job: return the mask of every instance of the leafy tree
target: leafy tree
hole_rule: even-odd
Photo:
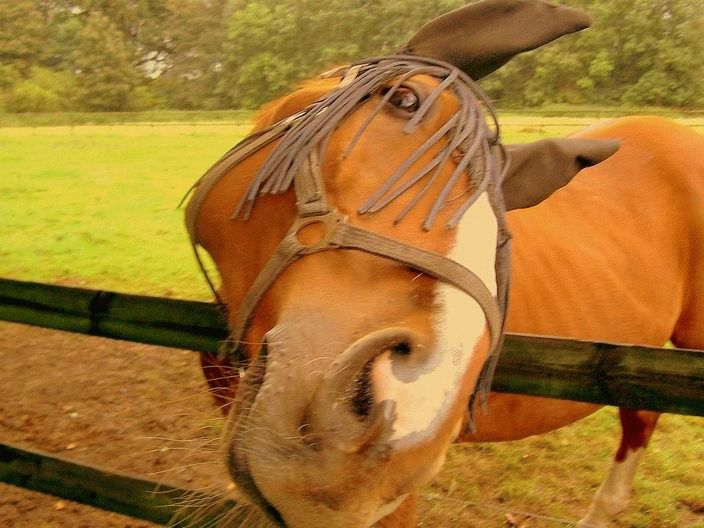
[[[0,106],[7,108],[66,108],[93,110],[113,110],[169,106],[183,108],[254,107],[285,92],[301,80],[331,67],[364,57],[395,52],[425,21],[464,4],[467,0],[253,0],[0,0]],[[503,105],[514,106],[572,103],[690,106],[704,106],[704,38],[704,14],[700,0],[552,0],[587,9],[595,16],[594,28],[518,58],[482,81],[484,88]]]
[[[403,2],[388,0],[350,2],[341,0],[331,0],[323,4],[316,0],[260,0],[247,2],[236,2],[228,24],[225,71],[220,88],[234,106],[256,106],[286,91],[291,85],[324,69],[367,56],[395,52],[419,26],[431,18],[464,3],[460,1],[432,1],[410,0]]]
[[[41,3],[40,12],[42,13],[45,23],[45,33],[47,37],[47,45],[42,65],[56,70],[73,71],[72,53],[80,46],[79,37],[84,25],[85,18],[84,13],[75,9],[65,0],[47,0]]]
[[[134,111],[142,111],[167,108],[167,102],[154,91],[151,86],[142,85],[134,88],[130,94],[129,103],[125,110]]]
[[[123,35],[107,17],[99,13],[90,13],[79,36],[79,47],[73,52],[73,64],[76,69],[77,85],[74,100],[79,108],[92,111],[123,110],[129,108],[129,98],[138,81],[138,75],[130,60],[130,52]]]
[[[28,72],[31,65],[43,59],[46,42],[44,31],[44,21],[35,8],[35,0],[0,1],[0,64],[4,67],[10,66],[16,71],[23,73]]]
[[[180,108],[223,108],[224,102],[217,92],[217,87],[223,71],[224,52],[223,45],[226,33],[226,8],[227,0],[168,0],[167,5],[169,13],[162,23],[163,39],[169,43],[168,52],[154,57],[154,80],[152,88],[171,105]]]
[[[60,110],[62,106],[60,97],[53,91],[43,87],[31,80],[27,79],[22,81],[17,84],[6,98],[5,105],[10,111],[19,113],[28,112],[54,112]]]
[[[171,44],[164,37],[162,26],[163,22],[170,14],[167,0],[74,0],[83,15],[89,18],[95,15],[105,17],[114,29],[122,35],[125,50],[128,54],[133,65],[136,69],[160,54],[168,53]],[[184,16],[181,20],[185,25],[191,22]]]
[[[704,43],[700,37],[704,28],[704,16],[697,2],[690,0],[631,0],[627,2],[614,2],[610,0],[572,0],[566,3],[583,7],[594,15],[595,22],[592,28],[578,35],[566,37],[548,47],[518,58],[487,81],[485,85],[493,96],[512,105],[537,105],[556,102],[612,104],[652,104],[674,106],[700,105],[704,103],[701,79],[704,72]]]
[[[17,82],[9,92],[5,99],[5,105],[8,110],[14,112],[50,112],[69,109],[71,105],[71,96],[75,87],[75,78],[68,72],[58,72],[44,67],[34,66],[28,78]]]

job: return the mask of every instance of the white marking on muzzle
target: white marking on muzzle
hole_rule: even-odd
[[[450,408],[455,401],[466,373],[471,364],[476,346],[484,334],[486,327],[486,321],[483,311],[475,300],[457,288],[438,282],[436,298],[439,307],[435,323],[436,343],[428,361],[412,372],[403,372],[402,361],[395,361],[393,355],[387,352],[378,358],[373,368],[372,377],[376,400],[391,399],[396,402],[396,418],[391,439],[400,447],[406,440],[412,443],[417,435],[430,436],[444,420]],[[472,271],[481,279],[492,293],[496,294],[495,258],[497,238],[497,222],[487,196],[485,192],[464,216],[458,228],[455,246],[448,256]]]

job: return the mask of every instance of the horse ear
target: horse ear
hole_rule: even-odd
[[[467,73],[472,78],[477,80],[493,72],[511,59],[514,55],[537,48],[566,34],[582,30],[591,25],[591,18],[585,11],[551,4],[541,0],[485,0],[450,12],[431,21],[421,28],[410,40],[400,53],[435,58],[451,63]]]
[[[522,145],[507,145],[506,149],[510,155],[510,166],[503,179],[502,186],[506,210],[520,209],[534,206],[546,199],[555,191],[569,183],[580,170],[597,164],[607,159],[618,150],[620,145],[619,141],[571,138],[542,140],[534,143]]]

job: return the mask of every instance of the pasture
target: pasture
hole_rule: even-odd
[[[208,299],[208,291],[193,260],[177,204],[196,177],[247,132],[248,124],[194,123],[0,128],[0,212],[0,276],[20,279],[192,299]],[[422,511],[423,527],[472,527],[522,526],[526,528],[568,526],[583,513],[604,473],[616,444],[618,426],[615,409],[606,409],[572,427],[517,443],[454,446],[439,480],[426,490]],[[96,444],[81,456],[108,466],[119,451],[127,452],[117,462],[125,468],[147,467],[147,473],[159,471],[152,458],[193,435],[205,442],[217,435],[220,426],[199,386],[196,357],[153,349],[136,351],[152,358],[138,364],[115,356],[132,352],[130,347],[91,344],[95,338],[81,338],[80,347],[89,359],[104,365],[103,379],[123,375],[121,388],[132,402],[127,411],[103,403],[104,416],[94,416],[95,435],[112,446],[107,450]],[[704,528],[704,420],[670,415],[662,418],[635,482],[633,507],[614,523],[617,528],[656,527]],[[42,428],[41,417],[32,416],[31,401],[52,393],[31,388],[33,372],[43,372],[45,385],[81,385],[87,368],[59,364],[63,354],[77,360],[77,354],[54,350],[48,370],[35,360],[25,360],[39,370],[17,368],[1,379],[13,405],[0,405],[0,432],[17,431],[25,417],[44,433],[25,440],[43,449],[52,434],[61,439],[48,443],[59,452],[71,443],[71,428],[80,427],[76,420],[49,421]],[[566,134],[594,122],[597,118],[502,115],[504,142],[522,142]],[[0,357],[5,364],[46,345],[31,337],[35,330],[22,331],[5,324]],[[189,452],[182,462],[175,455],[167,460],[177,468],[160,476],[176,481],[186,476],[201,486],[207,479],[207,466],[195,475],[177,469],[202,462],[203,454]],[[131,412],[147,421],[177,416],[165,434],[172,442],[145,441],[146,432],[129,417]],[[45,527],[75,526],[78,518],[40,515]],[[11,351],[15,334],[24,336],[26,349],[21,354]],[[121,526],[115,519],[102,521],[92,514],[90,526]],[[166,371],[176,357],[173,373],[145,374],[145,365]],[[168,395],[181,380],[199,399],[190,399],[182,387]],[[72,339],[56,339],[56,347],[72,348]],[[682,119],[692,126],[703,127],[704,119]],[[7,507],[0,498],[0,516],[7,520]],[[141,382],[130,387],[130,368]],[[186,405],[162,403],[186,397]],[[53,402],[60,410],[76,402]],[[86,412],[100,401],[94,399],[85,404]],[[56,504],[48,501],[46,509],[56,511]],[[116,427],[115,420],[124,420],[125,428]],[[521,512],[538,514],[528,520]],[[26,526],[38,525],[25,518]],[[102,351],[91,356],[93,347]],[[47,341],[54,339],[41,331]]]

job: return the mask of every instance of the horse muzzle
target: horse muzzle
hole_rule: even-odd
[[[266,334],[267,343],[244,377],[228,422],[225,450],[230,472],[238,487],[273,520],[282,525],[298,528],[311,528],[321,526],[357,527],[372,525],[379,509],[427,481],[426,468],[395,468],[394,424],[397,418],[397,403],[392,399],[380,399],[381,392],[374,386],[374,365],[380,358],[406,366],[405,371],[399,367],[399,373],[408,372],[412,365],[421,370],[432,363],[432,349],[424,335],[409,328],[395,327],[378,330],[358,339],[340,352],[334,353],[334,347],[324,350],[316,357],[315,346],[289,326],[281,325]]]

